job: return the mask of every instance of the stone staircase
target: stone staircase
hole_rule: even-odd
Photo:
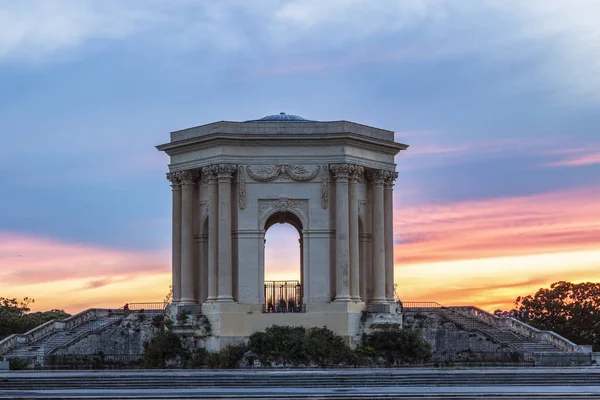
[[[467,331],[477,331],[500,344],[522,353],[532,354],[537,353],[591,353],[591,346],[579,346],[553,332],[539,330],[513,318],[499,317],[473,306],[464,306],[446,307],[434,302],[405,302],[403,313],[434,312]]]
[[[463,314],[450,308],[439,310],[439,313],[452,322],[469,330],[476,330],[491,338],[516,350],[527,353],[544,352],[563,352],[559,348],[549,343],[539,342],[514,332],[506,328],[501,328],[486,322],[474,316]]]
[[[20,344],[4,354],[5,359],[17,358],[30,359],[51,354],[60,348],[64,348],[71,344],[92,333],[96,333],[100,331],[114,323],[118,323],[122,319],[122,315],[112,316],[107,316],[84,322],[69,329],[57,330],[53,333],[47,335],[33,342]]]
[[[88,335],[92,333],[96,333],[119,321],[131,313],[143,313],[147,315],[153,315],[164,312],[167,303],[161,302],[154,303],[128,303],[127,308],[115,309],[89,309],[74,315],[64,320],[55,320],[49,321],[23,334],[14,334],[0,341],[0,360],[3,356],[6,360],[14,358],[21,358],[33,361],[43,356],[52,354],[59,349],[67,347]]]

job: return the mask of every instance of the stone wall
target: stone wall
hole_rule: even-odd
[[[152,337],[153,333],[152,320],[152,316],[141,314],[131,314],[119,322],[115,325],[111,325],[100,331],[85,336],[76,342],[63,349],[59,349],[54,353],[57,355],[69,355],[96,354],[99,352],[106,354],[138,355],[143,353],[143,344]]]
[[[467,331],[447,320],[440,314],[433,312],[423,312],[419,313],[404,313],[404,328],[420,330],[423,336],[432,345],[432,362],[491,361],[501,362],[505,360],[509,362],[512,351],[479,332],[473,331]]]

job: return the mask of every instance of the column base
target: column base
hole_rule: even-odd
[[[353,300],[347,295],[343,296],[339,296],[335,298],[334,302],[350,302]]]
[[[213,302],[217,301],[217,297],[213,296],[209,297],[206,300],[206,302]]]
[[[234,302],[233,298],[231,297],[218,297],[216,301],[216,302],[221,303],[227,303]]]
[[[379,298],[381,299],[371,299],[373,300],[369,301],[369,304],[389,304],[389,302],[388,300],[384,298]]]
[[[175,304],[179,305],[196,304],[198,304],[196,300],[197,299],[181,299]]]

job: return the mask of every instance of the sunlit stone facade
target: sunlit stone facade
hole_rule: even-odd
[[[394,142],[393,132],[345,121],[319,122],[283,114],[245,122],[217,122],[171,133],[171,142],[157,147],[170,156],[168,179],[172,187],[173,243],[172,251],[173,303],[179,306],[199,304],[213,325],[214,348],[275,324],[314,326],[326,326],[354,341],[359,333],[361,312],[367,308],[398,317],[393,299],[394,272],[392,188],[396,179],[394,156],[408,146]],[[265,297],[264,256],[265,232],[274,223],[290,223],[299,231],[301,250],[301,284],[298,288],[300,306],[289,312],[268,312],[274,299]]]

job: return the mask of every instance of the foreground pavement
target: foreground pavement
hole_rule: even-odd
[[[12,371],[0,372],[0,399],[15,398],[40,399],[227,399],[253,398],[284,399],[303,399],[396,398],[400,399],[439,398],[467,399],[482,398],[505,399],[600,399],[600,368],[500,368],[478,369],[415,369],[408,369],[244,370],[217,371],[209,370],[43,371]]]

